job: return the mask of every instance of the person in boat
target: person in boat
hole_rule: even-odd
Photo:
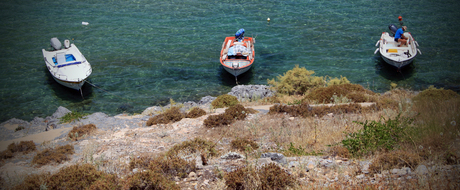
[[[404,25],[402,20],[402,16],[400,16],[398,17],[400,26],[401,27]]]
[[[404,31],[408,30],[407,29],[407,26],[403,26],[397,30],[394,37],[394,41],[397,42],[401,42],[401,44],[397,46],[400,47],[402,45],[407,45],[407,40],[408,38],[404,36]]]
[[[235,35],[235,40],[239,42],[242,42],[244,40],[244,36],[245,30],[242,28],[238,30]]]

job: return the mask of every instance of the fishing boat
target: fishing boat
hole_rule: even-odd
[[[81,91],[81,87],[84,85],[85,81],[92,73],[92,69],[90,64],[79,50],[75,44],[70,44],[69,40],[64,40],[64,48],[62,48],[62,45],[58,38],[51,38],[51,42],[52,50],[48,51],[42,48],[43,57],[47,68],[55,80],[60,84],[69,88]]]
[[[220,62],[225,70],[236,77],[249,70],[254,62],[255,51],[254,50],[255,38],[251,37],[244,37],[244,29],[240,29],[235,35],[236,36],[226,37],[222,45],[220,56]]]
[[[413,37],[410,32],[404,32],[404,37],[408,38],[407,45],[401,45],[401,42],[394,42],[394,35],[396,32],[397,28],[395,25],[391,24],[389,27],[391,34],[387,32],[383,32],[380,39],[377,41],[376,46],[379,47],[375,50],[374,54],[380,53],[381,56],[385,62],[399,69],[412,63],[416,56],[422,52],[417,48],[419,46],[417,42]]]

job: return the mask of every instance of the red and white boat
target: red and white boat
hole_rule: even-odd
[[[230,37],[226,37],[224,42],[223,42],[221,51],[220,56],[220,62],[225,70],[236,77],[249,70],[254,62],[255,52],[254,50],[255,38],[251,37],[236,38],[239,36],[234,36]],[[243,32],[244,35],[244,29]]]

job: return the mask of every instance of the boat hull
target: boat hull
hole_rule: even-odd
[[[255,39],[251,37],[245,37],[243,41],[239,42],[235,41],[235,37],[226,37],[222,46],[220,57],[220,62],[224,69],[225,70],[236,77],[246,72],[251,68],[254,61],[255,52],[254,47]]]
[[[250,66],[240,69],[235,69],[227,67],[224,66],[223,68],[228,72],[236,77],[248,71],[251,67],[251,64]]]
[[[60,80],[53,76],[53,79],[58,83],[66,87],[77,90],[80,90],[83,85],[84,85],[85,81],[86,80],[83,80],[79,82],[71,82]]]
[[[92,69],[90,64],[75,45],[72,44],[67,47],[59,50],[49,51],[42,49],[42,52],[44,57],[45,65],[55,81],[64,86],[72,89],[79,90],[84,85],[85,81],[92,73]]]
[[[394,41],[394,37],[390,36],[389,32],[383,32],[379,41],[378,40],[379,48],[377,49],[382,58],[386,63],[399,69],[408,65],[412,63],[420,51],[417,47],[418,43],[414,39],[410,33],[407,32],[403,34],[408,38],[408,42],[407,46],[399,47],[400,43]]]

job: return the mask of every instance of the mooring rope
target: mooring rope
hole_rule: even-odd
[[[112,93],[104,89],[93,84],[86,80],[84,81],[86,82],[94,87],[95,87],[103,91],[111,94],[112,95],[128,101],[131,102],[133,102],[131,100],[124,98],[118,95]]]

